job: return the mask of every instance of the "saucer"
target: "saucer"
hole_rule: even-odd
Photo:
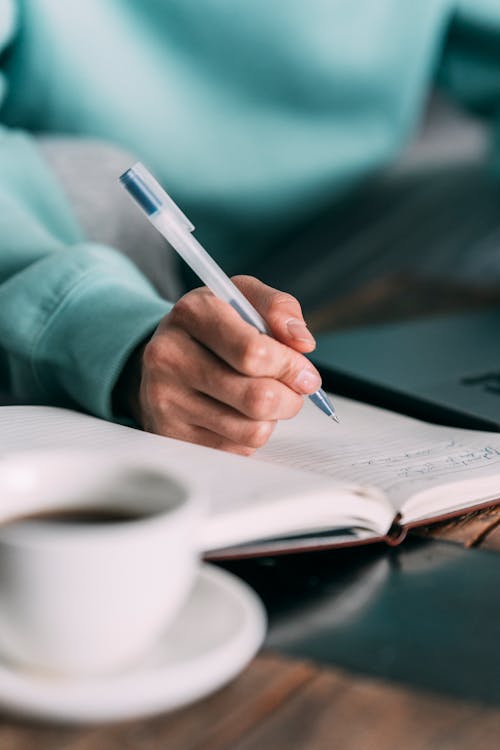
[[[204,564],[200,569],[190,596],[175,620],[143,658],[128,670],[109,676],[86,678],[63,678],[22,671],[6,663],[0,664],[0,710],[45,720],[82,723],[126,720],[148,716],[182,707],[218,689],[237,675],[256,653],[264,638],[266,618],[262,604],[251,589],[234,576],[220,569]]]

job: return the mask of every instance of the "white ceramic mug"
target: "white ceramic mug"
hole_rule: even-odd
[[[203,502],[199,490],[161,466],[137,460],[132,455],[51,451],[7,455],[0,459],[0,656],[25,667],[58,674],[92,675],[108,673],[127,666],[140,656],[173,618],[187,596],[196,571],[198,526]],[[24,515],[47,511],[100,507],[136,514],[138,518],[100,523],[62,522],[45,518],[17,520]]]

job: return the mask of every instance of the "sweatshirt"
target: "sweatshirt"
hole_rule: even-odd
[[[500,3],[491,0],[191,0],[0,0],[0,386],[11,389],[22,401],[74,407],[113,420],[111,392],[131,351],[148,336],[171,306],[117,249],[87,241],[57,180],[37,151],[36,133],[98,138],[125,147],[146,163],[197,226],[197,235],[229,273],[251,271],[254,262],[263,260],[283,234],[350,191],[361,180],[390,162],[415,131],[430,85],[438,85],[463,106],[487,118],[491,124],[493,164],[500,169]]]

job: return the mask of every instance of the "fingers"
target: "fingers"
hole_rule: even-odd
[[[276,421],[251,419],[234,410],[226,405],[200,394],[194,394],[193,404],[198,416],[193,426],[202,427],[221,436],[230,442],[254,449],[264,446],[270,437],[276,425]]]
[[[315,341],[308,329],[303,317],[301,307],[297,299],[288,293],[277,290],[263,283],[254,277],[241,275],[232,278],[232,280],[267,322],[273,336],[286,345],[306,353],[313,351],[315,347]]]
[[[140,383],[137,401],[137,419],[145,429],[163,435],[244,455],[248,455],[266,443],[277,421],[295,416],[303,405],[304,396],[317,390],[322,382],[319,373],[303,354],[314,347],[314,341],[304,325],[299,304],[293,297],[280,293],[249,277],[238,277],[235,281],[268,322],[274,338],[260,333],[244,321],[230,305],[218,299],[206,288],[194,290],[180,299],[160,324],[152,338],[140,351]]]
[[[167,430],[157,427],[144,427],[148,431],[192,443],[245,456],[251,456],[255,449],[247,446],[231,442],[222,436],[218,434],[201,427],[184,424],[179,426],[178,431]]]
[[[227,405],[193,390],[170,388],[168,401],[159,399],[155,411],[156,428],[164,434],[179,436],[186,434],[185,427],[194,428],[201,428],[218,436],[227,442],[254,450],[263,446],[271,435],[276,424],[275,420],[258,420],[247,417]]]
[[[249,456],[253,454],[255,449],[247,446],[229,441],[222,436],[205,429],[201,427],[189,426],[187,436],[180,438],[185,440],[212,448],[244,456]]]
[[[261,334],[242,320],[231,307],[204,290],[198,290],[198,293],[187,295],[176,304],[170,314],[170,324],[186,332],[194,339],[213,352],[230,367],[241,374],[253,378],[270,378],[278,380],[299,394],[309,394],[314,392],[321,386],[321,379],[315,367],[300,353],[268,336]]]
[[[168,379],[175,384],[175,380],[181,381],[186,387],[210,397],[229,406],[248,417],[258,420],[277,420],[293,418],[303,406],[303,397],[274,378],[250,378],[235,371],[219,358],[181,331],[171,331],[168,346],[161,347],[158,340],[155,355],[155,367],[157,371],[157,378],[162,380],[166,387]],[[147,354],[151,361],[151,351]]]
[[[254,448],[233,442],[216,433],[201,427],[188,425],[184,427],[183,434],[178,436],[179,439],[216,449],[221,450],[240,455],[249,456],[256,450]]]

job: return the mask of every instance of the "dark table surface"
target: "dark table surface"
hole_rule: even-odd
[[[267,560],[261,562],[243,561],[231,563],[230,568],[257,590],[265,603],[270,619],[267,646],[287,654],[341,667],[447,695],[500,705],[500,554],[483,549],[469,549],[447,542],[408,538],[400,548],[389,548],[383,545]]]

